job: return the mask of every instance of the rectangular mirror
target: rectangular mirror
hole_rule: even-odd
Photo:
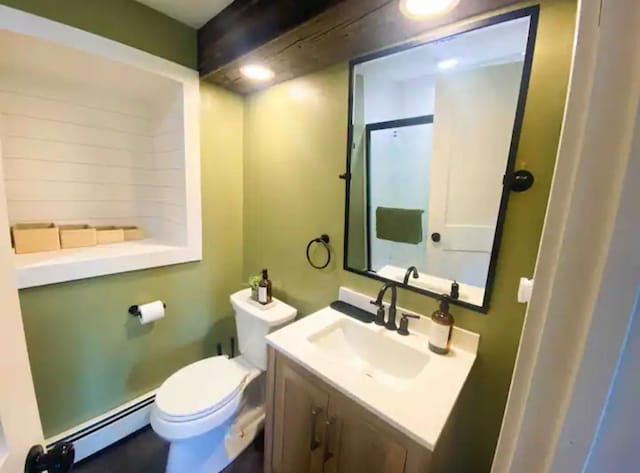
[[[352,61],[350,67],[350,111],[345,230],[345,269],[377,279],[408,283],[409,288],[431,296],[450,293],[453,281],[459,285],[459,304],[484,312],[488,310],[492,282],[509,193],[513,184],[514,166],[534,47],[538,8],[531,7],[477,23],[457,34],[422,44],[408,44]],[[406,278],[408,267],[417,267],[419,276]]]

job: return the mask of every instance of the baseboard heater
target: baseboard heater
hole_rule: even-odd
[[[76,463],[98,452],[137,431],[149,425],[151,407],[155,399],[155,390],[120,406],[104,414],[72,428],[46,440],[47,448],[51,448],[58,443],[65,441],[73,443],[76,451]]]

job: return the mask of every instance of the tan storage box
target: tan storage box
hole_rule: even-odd
[[[62,225],[59,227],[60,233],[60,243],[62,248],[74,248],[95,246],[97,243],[97,234],[96,229],[87,225]]]
[[[17,224],[12,227],[12,236],[16,254],[30,253],[60,250],[60,245],[59,228],[53,223],[30,223],[26,224]]]
[[[126,241],[141,240],[145,238],[144,232],[142,228],[135,226],[126,226],[122,227],[124,232],[124,240]]]
[[[97,232],[97,244],[105,244],[123,242],[124,240],[124,231],[121,227],[109,226],[99,226],[95,227]]]

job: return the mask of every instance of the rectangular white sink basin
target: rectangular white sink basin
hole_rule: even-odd
[[[410,336],[402,336],[381,326],[361,322],[331,308],[326,307],[291,324],[267,336],[267,343],[339,391],[427,448],[433,450],[475,361],[479,340],[479,335],[454,327],[452,335],[452,347],[450,353],[444,356],[433,353],[428,349],[428,334],[431,322],[426,316],[410,322]],[[370,309],[370,297],[342,288],[340,298],[365,310]]]
[[[424,370],[429,360],[429,354],[422,352],[385,335],[386,328],[377,326],[368,326],[346,317],[338,320],[317,332],[310,335],[307,339],[326,356],[395,390],[403,390]]]

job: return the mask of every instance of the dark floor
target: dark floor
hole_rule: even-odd
[[[126,438],[103,451],[77,464],[73,469],[73,473],[164,473],[168,449],[168,444],[156,435],[151,428],[146,428]],[[254,444],[248,447],[233,463],[223,470],[223,473],[263,473],[263,454],[259,446],[263,439],[260,435]]]

